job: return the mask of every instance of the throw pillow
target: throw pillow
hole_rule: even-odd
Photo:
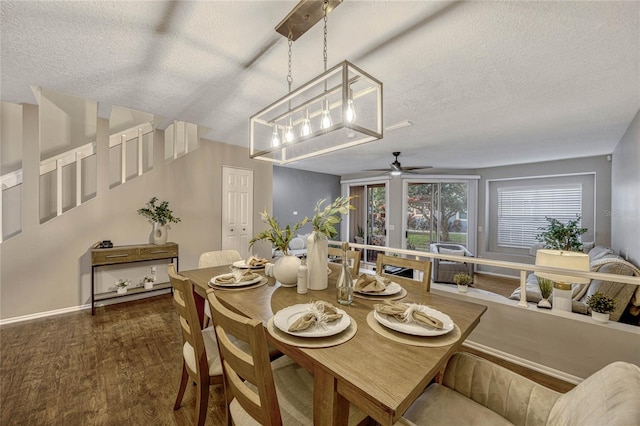
[[[465,253],[464,249],[448,249],[443,247],[439,249],[439,253],[442,254],[446,254],[459,255],[463,256],[466,254]]]
[[[306,247],[307,241],[307,239],[310,234],[297,234],[297,236],[296,237],[301,239],[303,242],[303,249],[308,248]]]

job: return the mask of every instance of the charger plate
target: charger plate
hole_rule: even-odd
[[[343,331],[337,334],[331,336],[311,338],[305,337],[299,337],[291,335],[280,330],[274,325],[274,318],[272,317],[267,324],[267,331],[277,340],[290,345],[305,348],[322,348],[336,346],[346,342],[355,336],[357,329],[357,322],[352,318],[350,318],[350,325]]]
[[[225,291],[239,291],[252,289],[257,288],[263,286],[268,283],[268,278],[262,277],[260,281],[250,285],[238,287],[220,286],[213,284],[210,282],[208,283],[210,287],[216,290]]]
[[[401,291],[398,293],[390,295],[376,295],[373,293],[360,293],[354,291],[353,296],[354,298],[358,298],[368,300],[380,301],[389,300],[398,300],[402,299],[408,295],[407,290],[401,287]]]
[[[374,311],[372,310],[367,316],[367,323],[372,330],[384,337],[400,343],[414,346],[427,347],[436,347],[447,346],[456,343],[461,337],[461,332],[458,326],[454,324],[454,329],[446,334],[438,336],[421,336],[409,335],[389,329],[381,325],[374,317]]]

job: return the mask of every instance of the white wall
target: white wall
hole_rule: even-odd
[[[24,159],[25,175],[23,205],[23,232],[0,245],[0,320],[83,305],[90,301],[90,247],[99,240],[110,239],[117,245],[148,243],[152,225],[135,212],[154,196],[170,202],[170,207],[183,221],[173,225],[169,232],[169,240],[180,244],[180,270],[196,268],[199,254],[204,251],[221,249],[221,166],[226,165],[254,169],[255,191],[254,205],[271,207],[272,193],[272,166],[267,163],[248,159],[248,149],[209,141],[201,141],[201,149],[167,164],[159,160],[152,171],[110,190],[108,186],[108,121],[103,119],[98,119],[98,190],[97,197],[41,225],[38,220],[38,115],[36,106],[25,106]],[[162,159],[163,132],[155,132],[156,160]],[[256,209],[254,213],[254,231],[261,232],[263,226]]]
[[[610,213],[611,219],[611,235],[612,247],[617,250],[620,254],[636,265],[640,265],[640,110],[618,144],[612,156],[612,200]]]

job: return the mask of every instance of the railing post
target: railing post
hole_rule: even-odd
[[[518,305],[522,307],[526,307],[528,306],[526,298],[526,285],[527,271],[521,269],[520,274],[520,300],[518,304]]]
[[[75,152],[76,172],[76,206],[80,206],[82,202],[82,160],[83,156],[81,152]]]
[[[62,182],[63,178],[62,174],[63,168],[63,159],[56,159],[56,192],[57,216],[60,216],[62,214],[63,194],[63,186]]]

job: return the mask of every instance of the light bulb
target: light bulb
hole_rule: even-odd
[[[305,137],[311,134],[311,124],[310,122],[308,109],[305,109],[305,114],[304,118],[302,122],[301,131],[301,136]]]
[[[324,103],[322,112],[321,121],[321,128],[326,129],[332,126],[332,122],[330,113],[329,108],[329,103],[327,99]]]
[[[349,95],[347,103],[346,116],[346,118],[345,116],[347,122],[354,122],[356,119],[356,111],[354,106],[353,97],[353,93],[351,89],[349,91]]]
[[[288,143],[292,142],[294,139],[293,127],[292,123],[292,119],[290,116],[288,125],[286,128],[284,140]]]
[[[273,128],[272,139],[272,147],[276,147],[280,145],[280,138],[278,132],[277,126],[274,122]]]

